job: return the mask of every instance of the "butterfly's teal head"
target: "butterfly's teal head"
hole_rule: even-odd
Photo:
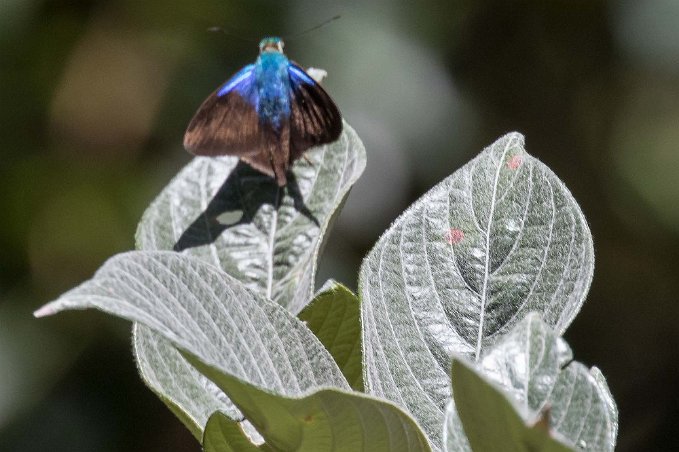
[[[260,41],[259,45],[260,53],[269,52],[274,52],[283,53],[284,42],[281,38],[277,37],[266,37]]]

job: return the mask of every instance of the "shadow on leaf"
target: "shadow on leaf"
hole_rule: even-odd
[[[268,204],[278,209],[280,205],[281,195],[286,194],[290,197],[296,210],[315,224],[320,227],[318,220],[305,204],[294,173],[290,171],[286,174],[288,182],[285,187],[280,187],[276,184],[274,179],[255,170],[240,160],[237,165],[227,178],[205,209],[182,234],[172,249],[179,251],[212,243],[227,229],[252,222],[257,212],[262,205]]]

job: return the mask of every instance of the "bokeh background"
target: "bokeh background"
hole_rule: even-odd
[[[679,0],[434,1],[355,1],[1,0],[0,5],[0,451],[198,451],[200,446],[139,380],[130,352],[130,324],[93,312],[66,314],[53,319],[33,320],[31,311],[90,276],[109,255],[132,248],[135,226],[147,204],[191,157],[180,147],[184,128],[202,99],[240,67],[254,60],[260,36],[271,34],[293,35],[339,13],[342,19],[312,33],[287,41],[286,52],[301,64],[328,70],[325,86],[366,144],[369,167],[351,194],[323,257],[319,280],[332,276],[355,288],[361,258],[400,211],[504,133],[517,129],[526,135],[527,150],[550,166],[569,187],[585,212],[595,238],[596,268],[590,296],[566,336],[580,362],[601,367],[620,409],[619,450],[679,450],[678,322],[679,256]],[[225,26],[230,36],[205,32],[214,25]]]

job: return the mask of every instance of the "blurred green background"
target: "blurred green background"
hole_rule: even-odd
[[[130,325],[94,312],[74,313],[37,321],[30,312],[90,276],[109,255],[132,248],[136,223],[146,206],[190,156],[180,147],[184,129],[199,103],[232,73],[255,58],[259,37],[272,34],[292,35],[339,13],[343,18],[322,29],[286,43],[287,54],[302,65],[324,68],[330,73],[324,84],[366,144],[369,167],[352,193],[332,236],[321,266],[319,281],[332,276],[354,287],[361,258],[393,219],[410,203],[505,132],[517,130],[526,135],[527,150],[550,166],[569,187],[585,212],[595,238],[596,268],[590,296],[566,336],[579,361],[602,368],[620,409],[619,450],[679,450],[678,322],[679,260],[679,0],[450,1],[319,1],[1,0],[0,9],[0,451],[199,451],[191,435],[140,382],[130,353]],[[218,24],[243,40],[205,31]]]

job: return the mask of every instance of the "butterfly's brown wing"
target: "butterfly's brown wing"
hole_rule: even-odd
[[[343,127],[341,114],[334,102],[321,86],[314,80],[297,64],[291,63],[288,69],[290,79],[291,105],[290,128],[290,158],[291,162],[301,157],[306,150],[311,147],[335,141],[339,138]]]

